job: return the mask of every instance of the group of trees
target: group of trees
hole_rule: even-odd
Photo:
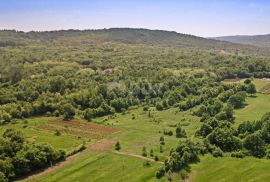
[[[27,141],[23,133],[19,131],[11,129],[7,129],[0,138],[0,181],[11,181],[18,177],[25,175],[32,171],[47,167],[65,159],[65,152],[61,150],[57,150],[49,145],[45,144],[41,144],[31,143]]]
[[[205,151],[204,146],[198,143],[195,143],[189,140],[185,140],[180,142],[179,142],[178,146],[170,151],[170,155],[168,159],[164,161],[164,166],[158,169],[156,173],[156,177],[159,178],[163,177],[166,173],[168,174],[170,173],[182,171],[190,171],[190,164],[199,162],[200,160],[198,155],[204,153]]]

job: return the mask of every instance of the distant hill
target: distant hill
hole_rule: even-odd
[[[217,37],[211,38],[217,40],[226,41],[234,43],[244,44],[257,46],[262,47],[266,47],[270,48],[270,34],[266,34],[268,35],[264,35],[246,36],[231,36]]]
[[[112,29],[89,30],[63,30],[57,31],[33,32],[25,32],[10,30],[4,30],[0,31],[0,46],[10,46],[25,45],[33,43],[37,43],[38,44],[43,43],[58,43],[62,45],[91,45],[109,43],[115,43],[139,45],[154,46],[162,46],[175,48],[194,49],[200,50],[209,51],[221,52],[227,54],[241,54],[248,55],[252,54],[259,55],[270,55],[270,50],[268,49],[260,48],[248,45],[237,44],[194,36],[193,35],[181,34],[176,32],[157,30],[140,29],[124,28],[110,28]]]

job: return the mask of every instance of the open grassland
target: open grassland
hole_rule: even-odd
[[[120,114],[114,119],[98,119],[94,121],[96,122],[103,123],[113,125],[121,131],[113,135],[113,139],[120,142],[122,147],[121,151],[132,154],[141,155],[143,146],[147,148],[148,154],[151,149],[154,149],[154,154],[158,156],[162,161],[169,153],[169,151],[177,145],[179,140],[175,135],[175,128],[178,123],[186,130],[188,137],[192,137],[197,129],[200,125],[199,119],[193,116],[188,112],[178,112],[176,108],[171,109],[162,111],[151,111],[151,117],[149,117],[149,111],[144,111],[141,107],[130,111],[124,115]],[[160,137],[164,135],[165,141],[165,145],[162,145],[164,152],[160,153]],[[163,134],[163,130],[169,131],[173,131],[173,136],[168,136]]]
[[[263,92],[265,89],[270,87],[270,79],[254,79],[253,81],[256,86],[257,91],[259,92]]]
[[[270,111],[270,94],[259,94],[258,92],[257,97],[247,97],[246,102],[247,105],[243,108],[241,109],[235,110],[235,115],[236,119],[235,120],[235,124],[237,125],[244,121],[250,121],[259,120],[265,113]]]
[[[152,161],[149,167],[143,165],[145,160],[133,157],[120,155],[110,152],[90,152],[85,155],[73,161],[67,166],[54,172],[32,181],[41,182],[54,182],[59,181],[72,182],[76,181],[85,182],[96,182],[114,182],[116,178],[118,182],[123,182],[130,181],[128,182],[142,181],[157,181],[155,176],[155,172],[161,164]],[[159,181],[165,181],[164,179]]]
[[[256,86],[256,88],[259,93],[258,94],[257,92],[256,97],[247,97],[246,101],[246,105],[245,107],[241,109],[235,110],[235,117],[236,117],[235,121],[236,125],[237,125],[244,121],[250,121],[259,120],[265,113],[270,111],[270,94],[263,93],[265,94],[260,93],[264,89],[270,85],[270,81],[267,79],[254,79],[253,81]],[[240,81],[243,82],[243,81],[244,80]]]
[[[157,181],[155,174],[158,167],[162,166],[163,160],[169,155],[169,151],[176,146],[180,139],[175,137],[175,127],[178,123],[186,130],[188,137],[194,136],[194,133],[200,125],[198,118],[191,115],[190,112],[178,112],[176,108],[174,108],[162,111],[154,111],[151,107],[151,117],[149,117],[149,113],[140,107],[131,110],[124,114],[119,114],[115,117],[108,117],[98,118],[91,122],[103,124],[111,128],[116,128],[118,131],[110,135],[110,137],[95,144],[90,147],[80,155],[66,165],[29,181],[39,181],[43,182],[50,181],[76,181],[104,181],[108,182],[117,180],[118,181]],[[121,147],[120,153],[114,150],[114,145],[116,141],[120,141]],[[164,151],[160,153],[160,136],[165,136],[165,145],[161,145]],[[158,156],[160,161],[154,161],[150,154],[150,149],[154,149],[154,156]],[[142,148],[144,145],[147,149],[148,157],[142,157]],[[164,129],[173,131],[173,136],[168,136],[163,134]],[[148,160],[151,164],[150,168],[143,165]],[[158,181],[167,181],[166,177]],[[176,177],[175,180],[180,178]]]
[[[192,166],[192,172],[189,180],[193,182],[218,182],[222,181],[227,182],[249,182],[253,181],[260,182],[268,182],[270,177],[270,172],[269,174],[270,166],[270,161],[265,159],[259,159],[247,157],[248,158],[240,159],[227,157],[219,158],[215,158],[209,155],[201,157],[201,162]]]
[[[84,142],[90,144],[116,131],[116,129],[100,125],[89,123],[82,121],[62,121],[61,119],[53,117],[35,117],[37,118],[32,118],[25,120],[17,120],[11,123],[0,127],[0,135],[7,129],[11,128],[21,130],[26,136],[29,141],[35,141],[38,143],[47,143],[58,149],[63,149],[68,152],[73,150]],[[61,134],[56,135],[57,131]]]

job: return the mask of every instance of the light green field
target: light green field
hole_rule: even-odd
[[[154,149],[154,155],[157,155],[160,159],[162,161],[169,155],[169,151],[177,145],[180,139],[175,137],[175,127],[171,126],[180,123],[186,131],[190,138],[200,125],[199,118],[191,116],[189,112],[177,112],[176,108],[154,113],[156,122],[151,118],[148,117],[148,112],[144,112],[140,106],[140,108],[131,110],[124,115],[119,113],[116,118],[112,119],[104,120],[106,118],[97,118],[92,122],[102,123],[107,125],[116,127],[119,131],[109,136],[107,139],[112,140],[119,141],[121,145],[121,151],[124,155],[115,154],[113,147],[105,152],[105,151],[92,152],[91,150],[84,153],[66,166],[49,174],[34,180],[37,181],[77,181],[104,181],[108,182],[121,181],[157,181],[155,175],[157,168],[161,166],[162,162],[152,162],[152,167],[144,167],[143,164],[145,160],[132,155],[141,156],[143,146],[146,146],[148,154],[148,158],[153,158],[149,156],[150,149]],[[160,153],[160,143],[159,139],[163,134],[164,129],[174,131],[174,136],[165,136],[165,145],[163,146],[164,152]],[[167,181],[166,177],[158,181]],[[132,114],[135,114],[135,119],[132,119]]]
[[[30,118],[26,120],[14,120],[16,121],[9,124],[3,125],[0,128],[0,134],[2,134],[5,130],[10,128],[17,129],[23,132],[26,136],[29,141],[34,141],[38,143],[47,143],[58,149],[62,149],[68,152],[73,150],[83,143],[85,139],[81,137],[66,134],[62,133],[60,136],[56,136],[54,131],[49,131],[41,128],[39,127],[45,125],[50,121],[58,119],[54,117],[38,117],[34,118]]]
[[[250,182],[254,181],[259,182],[268,182],[270,178],[270,160],[262,159],[250,158],[248,157],[243,159],[239,159],[227,157],[219,158],[215,158],[209,155],[201,157],[201,162],[192,166],[192,172],[190,176],[190,181],[195,182],[223,182],[221,181],[228,182]]]
[[[259,120],[266,112],[270,112],[270,94],[262,94],[256,93],[257,97],[248,97],[246,100],[246,104],[247,104],[244,108],[236,110],[235,111],[235,118],[236,116],[235,124],[237,125],[244,121],[250,121]]]
[[[56,171],[50,174],[44,176],[34,181],[39,182],[56,182],[60,181],[71,182],[116,182],[121,182],[150,181],[157,181],[155,174],[157,169],[161,164],[155,162],[151,163],[150,167],[143,166],[144,160],[132,157],[116,154],[109,152],[100,152],[98,153],[89,153],[73,161],[69,165],[62,169]],[[165,181],[164,179],[159,181]]]
[[[243,108],[241,109],[235,110],[235,115],[236,119],[235,120],[235,124],[238,125],[242,122],[245,121],[250,121],[259,120],[266,112],[270,112],[270,94],[265,94],[257,93],[256,96],[258,97],[247,97],[246,102],[247,105]],[[264,87],[266,85],[270,83],[270,81],[268,80],[258,79],[254,79],[253,81],[256,86],[257,91]],[[243,82],[243,80],[240,81]]]
[[[161,160],[168,156],[170,150],[175,147],[178,143],[179,139],[175,137],[175,128],[171,125],[181,124],[186,131],[189,137],[192,137],[197,129],[200,125],[199,118],[193,116],[188,112],[175,112],[178,110],[175,108],[159,112],[155,112],[155,121],[151,118],[148,117],[148,112],[143,111],[142,108],[140,108],[129,111],[126,115],[119,114],[115,119],[108,120],[103,123],[113,125],[121,131],[112,136],[112,139],[119,141],[122,146],[122,150],[123,152],[141,155],[142,151],[142,147],[145,146],[148,152],[153,149],[155,154],[158,155]],[[160,154],[160,140],[159,140],[162,135],[165,139],[165,145],[163,146],[164,152]],[[163,129],[174,131],[174,136],[169,136],[163,135]],[[102,119],[98,119],[94,122],[102,122]],[[132,114],[135,114],[135,119],[132,119]],[[187,118],[184,121],[183,118]]]
[[[270,80],[258,79],[254,79],[253,81],[256,86],[257,91],[259,91],[265,86],[269,84],[270,84]]]

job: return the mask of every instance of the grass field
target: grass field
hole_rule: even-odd
[[[157,168],[163,164],[156,162],[152,162],[150,167],[143,166],[145,160],[135,156],[141,156],[143,146],[146,146],[149,160],[154,158],[149,156],[150,149],[154,149],[154,154],[162,161],[169,155],[169,151],[176,146],[180,139],[175,137],[175,127],[178,123],[185,129],[189,138],[193,138],[195,132],[200,126],[199,118],[191,115],[190,111],[184,112],[179,112],[177,108],[174,108],[162,111],[152,111],[150,118],[148,112],[139,107],[128,111],[124,114],[119,114],[115,117],[105,117],[93,119],[93,122],[105,125],[109,127],[116,128],[117,132],[111,134],[108,138],[111,142],[109,150],[90,150],[72,161],[66,166],[44,175],[34,180],[43,182],[50,181],[80,181],[114,181],[118,179],[117,181],[157,181],[155,174]],[[201,157],[201,162],[192,166],[192,172],[189,181],[201,182],[208,181],[266,181],[270,175],[266,174],[270,167],[270,161],[252,158],[238,159],[226,157],[222,158],[214,158],[209,155]],[[261,116],[270,109],[270,95],[257,93],[257,97],[248,97],[246,107],[235,111],[236,121],[236,125],[245,120],[253,120],[260,119]],[[114,141],[119,141],[121,145],[121,151],[122,155],[114,153]],[[160,152],[160,136],[165,136],[165,144],[163,147],[164,152]],[[173,131],[173,136],[167,136],[163,134],[164,129]],[[52,135],[52,130],[47,130],[43,128],[42,132],[49,132],[52,136],[51,141],[57,136]],[[35,121],[29,121],[28,125],[34,125]],[[158,181],[167,181],[166,177]],[[77,136],[76,141],[82,142]],[[42,138],[35,138],[42,142]],[[47,125],[51,123],[43,121]],[[175,180],[180,178],[178,176]],[[61,137],[64,137],[65,133]]]
[[[39,117],[35,118],[30,118],[26,120],[16,120],[9,124],[0,127],[0,135],[7,129],[11,128],[21,130],[26,136],[29,141],[35,141],[38,143],[47,143],[58,149],[63,149],[68,152],[73,150],[83,143],[84,141],[89,144],[93,143],[98,140],[104,137],[115,130],[106,132],[102,132],[103,130],[110,129],[109,127],[99,126],[103,128],[97,129],[96,125],[81,121],[63,121],[61,123],[61,119],[53,117]],[[56,130],[60,131],[61,135],[57,136],[55,134]],[[77,124],[74,126],[74,122]]]
[[[246,100],[246,104],[247,104],[244,108],[236,110],[235,111],[235,115],[236,119],[235,120],[235,124],[237,125],[244,121],[250,121],[259,120],[266,112],[270,112],[270,94],[262,94],[256,93],[257,97],[248,97]]]
[[[123,182],[130,181],[128,182],[143,181],[157,181],[155,174],[157,169],[161,164],[153,162],[150,167],[144,167],[144,160],[132,157],[115,154],[111,152],[91,152],[79,158],[78,158],[64,168],[56,171],[50,174],[44,176],[34,181],[39,182],[55,182],[59,181],[72,182],[78,181],[83,182],[96,182],[114,182],[117,178],[117,182]],[[164,179],[159,181],[166,181]]]
[[[241,109],[235,110],[235,118],[236,116],[235,124],[237,125],[244,121],[250,121],[259,120],[265,113],[270,111],[270,94],[266,94],[258,93],[257,92],[256,97],[247,97],[246,101],[246,105],[245,107]],[[260,92],[261,89],[270,84],[270,82],[269,80],[259,79],[254,79],[253,81],[256,86],[257,91]],[[242,82],[244,81],[242,80],[241,80]]]
[[[266,80],[262,79],[254,79],[253,81],[256,86],[257,91],[259,91],[259,92],[266,86],[270,84],[270,80],[266,79],[268,80],[264,79]]]
[[[162,160],[168,155],[170,150],[176,146],[179,140],[179,139],[175,137],[175,125],[180,123],[186,131],[189,137],[192,137],[197,129],[200,125],[199,119],[193,116],[188,112],[175,112],[178,110],[175,108],[159,112],[156,112],[153,114],[155,119],[148,117],[148,112],[144,112],[142,108],[138,108],[130,111],[124,115],[120,114],[115,118],[104,122],[106,124],[113,125],[121,131],[112,136],[113,140],[119,141],[122,146],[122,151],[125,152],[134,154],[141,155],[142,151],[142,147],[145,146],[148,152],[153,149],[155,154]],[[160,154],[160,140],[159,140],[162,135],[165,139],[165,144],[163,147],[164,152]],[[163,130],[170,130],[174,132],[174,136],[167,136],[163,134]],[[94,122],[103,122],[103,120],[104,119],[98,119]],[[132,119],[132,115],[134,115],[136,119]]]
[[[262,159],[250,158],[248,157],[243,159],[239,159],[227,157],[219,158],[215,158],[209,155],[201,157],[201,162],[192,166],[192,172],[190,176],[190,181],[195,182],[253,182],[268,182],[270,178],[270,172],[269,174],[270,166],[270,160]]]
[[[125,114],[119,114],[113,119],[109,117],[97,118],[93,122],[102,124],[111,127],[116,128],[118,131],[106,138],[110,141],[119,141],[121,145],[121,155],[114,152],[114,143],[102,151],[103,146],[94,147],[98,145],[97,144],[90,147],[89,151],[86,151],[65,167],[40,177],[34,180],[35,181],[60,181],[104,181],[108,182],[117,180],[118,181],[157,181],[155,174],[157,168],[161,166],[164,159],[169,155],[169,151],[177,145],[180,139],[176,138],[175,135],[175,125],[180,123],[181,125],[186,131],[189,137],[193,137],[195,132],[200,125],[199,118],[193,116],[188,112],[177,112],[177,108],[174,108],[159,112],[152,112],[153,117],[149,117],[147,112],[145,112],[141,107],[129,111]],[[141,158],[142,150],[142,146],[146,146],[149,160],[154,158],[149,156],[150,149],[154,149],[154,155],[158,156],[161,162],[150,162],[152,163],[150,167],[143,166],[143,163],[147,160]],[[164,152],[160,152],[160,135],[165,137],[165,145],[163,145]],[[174,131],[174,136],[164,136],[163,131],[164,129]],[[158,181],[166,181],[165,177]],[[91,148],[102,148],[97,150]]]

